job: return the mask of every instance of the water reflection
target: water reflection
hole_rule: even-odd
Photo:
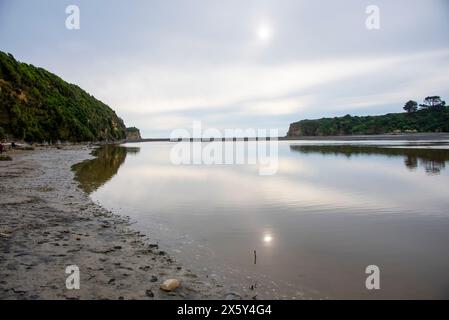
[[[123,164],[128,153],[133,154],[139,154],[140,148],[136,147],[125,147],[113,145],[106,145],[96,149],[92,153],[96,158],[89,160],[87,160],[73,166],[72,168],[75,172],[75,179],[80,183],[80,187],[86,192],[90,194],[106,183],[108,181],[115,175],[122,164]]]
[[[355,155],[384,155],[388,157],[403,157],[405,166],[412,171],[416,170],[419,167],[424,168],[425,172],[430,175],[439,174],[445,169],[446,162],[449,162],[449,149],[417,148],[406,148],[406,146],[400,146],[394,145],[390,146],[342,145],[291,145],[290,150],[305,153],[320,153],[324,155],[344,155],[349,158]]]
[[[267,245],[271,244],[272,240],[273,240],[273,236],[270,234],[265,234],[263,238],[263,241],[265,245]]]
[[[139,143],[140,151],[137,157],[128,157],[123,149],[98,150],[100,158],[86,162],[79,174],[79,180],[92,190],[91,198],[113,212],[127,214],[137,223],[132,226],[149,235],[178,260],[196,272],[217,276],[220,283],[234,285],[237,292],[249,291],[248,299],[258,293],[258,298],[295,297],[372,298],[373,294],[365,289],[365,267],[370,264],[375,264],[385,271],[381,277],[387,285],[375,294],[379,298],[447,298],[449,258],[447,247],[449,240],[449,200],[447,196],[448,171],[442,171],[448,159],[447,150],[425,149],[421,148],[444,148],[448,145],[407,145],[404,141],[384,146],[377,142],[361,147],[335,142],[329,147],[304,143],[301,148],[298,142],[279,142],[279,171],[274,176],[259,176],[256,167],[251,165],[173,165],[170,160],[170,153],[173,143]],[[426,175],[425,168],[433,173],[437,167],[442,172],[438,175]],[[346,157],[351,157],[357,153],[356,161],[347,161]],[[254,291],[249,289],[256,281],[258,286]],[[404,166],[416,171],[411,175]],[[103,181],[96,182],[100,175]],[[109,179],[102,187],[97,187]]]

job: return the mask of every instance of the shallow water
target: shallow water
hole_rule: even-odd
[[[110,210],[129,215],[136,222],[134,226],[160,242],[161,247],[193,270],[217,279],[236,291],[263,298],[449,298],[449,169],[449,150],[446,142],[411,143],[398,141],[372,142],[314,142],[279,141],[278,171],[274,175],[260,176],[257,165],[174,165],[170,160],[170,151],[174,144],[162,142],[128,144],[123,147],[107,147],[97,151],[99,158],[77,165],[77,179],[94,200]],[[380,290],[367,290],[365,269],[369,264],[380,267]],[[225,152],[235,143],[225,142]]]

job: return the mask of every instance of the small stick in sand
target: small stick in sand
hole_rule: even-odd
[[[254,264],[256,264],[257,259],[256,250],[254,250]]]

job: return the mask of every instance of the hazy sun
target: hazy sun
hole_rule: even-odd
[[[257,29],[257,38],[262,42],[266,43],[270,41],[273,33],[271,28],[267,25],[264,24],[260,25],[259,25]]]

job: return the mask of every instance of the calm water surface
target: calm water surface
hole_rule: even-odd
[[[237,291],[266,298],[449,298],[449,169],[449,150],[446,142],[413,144],[405,142],[279,142],[279,171],[273,176],[260,176],[256,165],[173,165],[170,161],[171,142],[130,144],[120,147],[106,147],[97,151],[99,158],[77,165],[77,179],[94,200],[110,210],[128,215],[136,222],[135,227],[161,243],[161,247],[194,271],[207,274]],[[365,267],[373,264],[379,266],[381,273],[380,290],[368,291],[365,287]],[[226,142],[226,148],[232,147],[233,142]],[[254,265],[254,249],[258,255]]]

